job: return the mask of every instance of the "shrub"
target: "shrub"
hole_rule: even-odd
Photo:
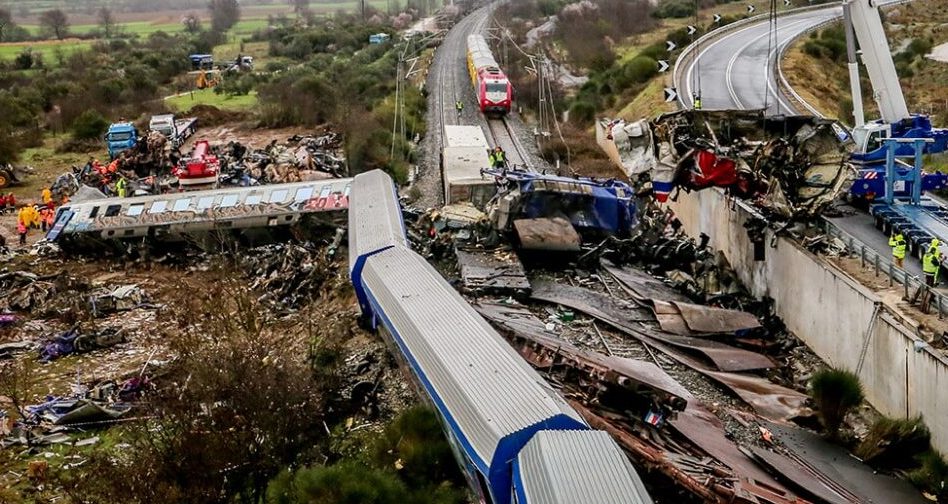
[[[847,413],[860,404],[865,397],[858,376],[847,370],[828,368],[815,373],[810,383],[811,394],[816,406],[822,423],[828,434],[832,438],[836,437]]]
[[[664,0],[653,13],[653,16],[657,18],[685,18],[695,16],[695,3],[688,0]]]
[[[634,83],[645,83],[658,73],[658,64],[656,60],[650,57],[644,56],[637,56],[626,64],[623,69],[624,75]]]
[[[570,106],[569,116],[571,121],[577,124],[587,124],[592,122],[595,118],[596,109],[591,103],[584,101],[576,101]]]
[[[866,437],[856,448],[855,454],[866,462],[876,467],[897,468],[906,468],[911,466],[915,457],[929,449],[930,439],[930,432],[919,416],[911,419],[894,419],[883,417],[876,421],[871,427]]]
[[[106,131],[109,125],[108,121],[97,111],[93,109],[87,109],[74,120],[72,124],[72,133],[74,138],[78,140],[88,140],[100,138]]]
[[[940,453],[934,450],[930,450],[917,457],[920,464],[919,468],[908,473],[906,478],[917,487],[931,494],[936,496],[938,502],[944,502],[948,497],[948,465]]]

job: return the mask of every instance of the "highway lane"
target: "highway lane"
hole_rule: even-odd
[[[766,19],[712,40],[698,48],[698,56],[679,72],[684,82],[677,83],[687,107],[691,107],[693,93],[701,92],[703,109],[763,109],[765,105],[769,114],[796,114],[796,110],[786,97],[780,92],[772,60],[779,51],[812,28],[842,15],[840,6],[823,9],[793,14],[777,18],[776,45],[770,36],[770,25]]]

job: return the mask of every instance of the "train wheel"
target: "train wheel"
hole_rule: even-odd
[[[4,188],[8,187],[12,179],[12,178],[9,172],[5,170],[0,170],[0,188]]]

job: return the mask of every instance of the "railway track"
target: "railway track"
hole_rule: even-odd
[[[508,165],[514,167],[523,168],[530,171],[535,171],[535,168],[527,152],[510,123],[509,118],[487,118],[487,131],[492,145],[499,146],[507,153]]]

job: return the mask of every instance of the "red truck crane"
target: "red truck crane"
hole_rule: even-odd
[[[173,174],[178,178],[179,184],[182,189],[205,188],[210,185],[217,185],[220,171],[220,161],[212,152],[208,140],[199,140],[195,145],[190,158],[184,160],[173,170]]]

